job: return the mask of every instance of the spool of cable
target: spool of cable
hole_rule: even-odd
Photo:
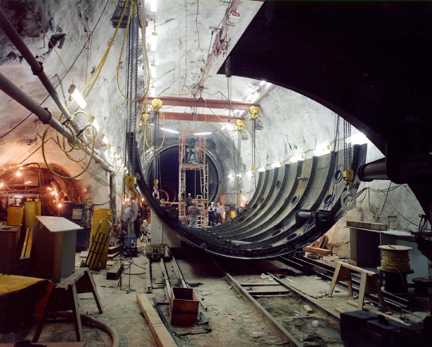
[[[410,265],[409,252],[412,248],[407,246],[397,245],[381,245],[379,247],[381,251],[381,263],[380,270],[385,272],[389,272],[408,273],[412,272]]]

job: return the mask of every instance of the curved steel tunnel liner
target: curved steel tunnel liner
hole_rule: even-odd
[[[276,189],[277,183],[282,177],[284,169],[278,169],[274,170],[269,170],[270,179],[258,200],[255,204],[251,206],[251,213],[249,213],[248,217],[242,220],[240,213],[240,222],[227,228],[221,228],[223,229],[218,231],[221,233],[227,233],[227,235],[233,233],[237,234],[242,229],[251,224],[256,223],[263,210],[264,212],[272,202],[272,198],[274,193]]]
[[[268,183],[272,174],[271,170],[269,170],[260,173],[258,183],[252,198],[245,208],[243,212],[239,215],[232,221],[222,225],[216,226],[212,229],[220,229],[227,230],[236,228],[238,224],[243,222],[252,214],[253,214],[259,202],[262,198],[265,190],[268,185]]]
[[[319,157],[314,157],[303,162],[292,163],[279,168],[260,173],[256,191],[247,210],[243,212],[248,215],[242,221],[243,213],[232,223],[209,229],[189,228],[179,223],[177,219],[171,216],[152,198],[150,190],[140,170],[136,174],[139,187],[149,202],[155,213],[176,232],[181,239],[190,244],[211,253],[227,257],[246,259],[257,259],[272,258],[291,253],[316,239],[330,228],[343,213],[341,199],[345,191],[345,184],[339,180],[337,158],[343,154],[339,152]],[[353,171],[365,162],[366,145],[353,147]],[[350,189],[351,193],[355,192],[358,186],[357,179]],[[136,156],[137,160],[137,167],[141,168],[140,156]]]
[[[321,203],[331,183],[331,179],[333,175],[336,158],[335,152],[330,154],[319,158],[316,163],[316,167],[313,171],[313,175],[308,181],[307,193],[303,194],[304,198],[295,209],[295,213],[299,210],[315,210]],[[269,234],[268,229],[262,230],[260,234],[256,234],[242,239],[250,242],[259,240],[268,242],[271,241],[276,241],[282,238],[283,232],[291,229],[293,225],[299,225],[299,221],[295,218],[284,218],[283,226],[276,236],[273,231]],[[262,236],[265,236],[264,240]]]
[[[304,193],[310,181],[310,179],[313,173],[313,169],[317,158],[312,158],[302,162],[301,168],[300,175],[296,177],[296,183],[293,187],[293,189],[288,200],[287,200],[283,210],[281,212],[272,227],[273,228],[277,227],[281,227],[284,220],[292,216],[294,210],[301,202]],[[246,236],[252,236],[253,232],[249,231],[244,232],[236,235],[237,237]]]
[[[281,188],[275,203],[272,207],[270,211],[261,219],[261,223],[257,226],[255,226],[250,230],[253,231],[258,229],[262,230],[271,228],[274,224],[278,217],[280,218],[284,216],[284,213],[294,194],[296,185],[298,182],[298,177],[300,176],[303,162],[298,162],[293,165],[286,165],[284,182],[282,184],[282,190]]]

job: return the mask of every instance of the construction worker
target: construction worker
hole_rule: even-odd
[[[185,201],[186,207],[186,211],[188,210],[189,206],[191,206],[193,203],[193,199],[191,193],[188,193],[186,198]]]
[[[217,214],[217,209],[214,202],[211,202],[209,207],[208,210],[208,214],[209,224],[210,226],[214,226],[217,222],[218,221]]]
[[[218,202],[216,210],[217,214],[217,222],[218,224],[222,224],[225,220],[225,209],[223,205],[219,202]]]
[[[192,227],[197,227],[198,225],[198,217],[200,216],[201,212],[197,205],[196,201],[194,201],[191,206],[189,206],[187,210],[188,212],[188,216],[189,226]]]
[[[195,137],[189,137],[187,141],[186,150],[186,161],[187,163],[196,164],[198,163],[197,159],[196,150],[196,141]]]

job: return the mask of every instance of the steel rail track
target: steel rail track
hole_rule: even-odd
[[[306,275],[315,274],[325,279],[332,280],[333,274],[335,269],[333,267],[314,260],[306,258],[302,256],[286,257],[281,256],[277,260],[289,266],[296,268],[304,272]],[[384,302],[393,307],[400,310],[406,310],[409,305],[409,300],[407,299],[388,292],[383,292]],[[357,275],[353,273],[353,289],[358,292],[360,284],[360,281]],[[377,294],[368,294],[368,296],[375,304],[379,305],[379,300]],[[343,282],[338,283],[347,288],[347,284]]]

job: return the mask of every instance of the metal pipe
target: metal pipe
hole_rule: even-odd
[[[357,172],[359,177],[361,181],[384,180],[388,180],[389,178],[387,174],[387,165],[386,158],[383,158],[360,166]]]
[[[42,63],[38,62],[22,39],[8,19],[4,12],[0,8],[0,26],[8,37],[31,67],[33,74],[37,76],[46,89],[57,105],[60,110],[70,121],[71,115],[62,103],[54,87],[45,73],[43,69]]]
[[[42,107],[27,95],[19,88],[10,81],[2,74],[0,72],[0,89],[6,94],[15,100],[37,116],[44,124],[48,124],[62,135],[68,139],[68,141],[73,142],[76,140],[75,135],[67,128],[55,118],[52,116],[48,109]],[[94,154],[94,158],[96,162],[100,163],[103,168],[110,173],[114,171],[105,160],[95,153]],[[90,155],[92,154],[88,147],[83,147],[85,152]]]
[[[43,70],[42,64],[36,60],[32,53],[17,32],[4,13],[0,8],[0,26],[11,41],[19,51],[30,66],[33,72],[39,79],[55,102],[60,110],[69,121],[75,131],[79,130],[75,123],[71,121],[71,116],[69,112],[60,100],[56,90]],[[64,136],[70,141],[74,141],[75,137],[73,133],[59,122],[56,118],[52,117],[51,113],[36,103],[3,76],[2,77],[2,84],[5,89],[1,89],[7,94],[38,116],[43,123],[48,124]],[[104,169],[109,172],[113,172],[113,170],[105,160],[95,153],[94,154],[95,161],[99,162]],[[84,150],[87,154],[91,154],[90,150],[84,146]]]
[[[249,107],[258,104],[256,103],[249,103],[237,101],[230,101],[215,99],[189,98],[190,97],[147,97],[146,100],[150,105],[153,99],[159,99],[163,102],[164,106],[190,107],[210,108],[223,109],[235,109],[247,111]],[[140,99],[143,101],[143,98]]]

